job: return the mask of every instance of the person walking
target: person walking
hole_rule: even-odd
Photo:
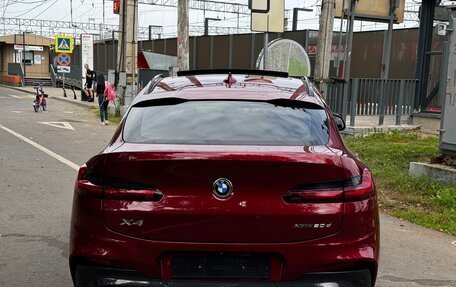
[[[105,90],[106,86],[105,85],[105,78],[103,74],[99,74],[97,78],[97,85],[96,90],[100,109],[100,113],[101,125],[108,125],[108,106],[109,102],[107,98],[106,99]]]

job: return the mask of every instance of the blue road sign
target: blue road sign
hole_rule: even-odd
[[[71,57],[66,53],[61,53],[56,57],[58,57],[57,60],[58,65],[63,66],[69,66],[71,62]]]

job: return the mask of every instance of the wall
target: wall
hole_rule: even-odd
[[[202,36],[190,38],[190,69],[218,69],[222,68],[245,69],[254,69],[257,58],[263,47],[263,33],[246,34],[219,36]],[[381,74],[381,63],[382,59],[384,31],[355,32],[353,42],[353,50],[351,78],[379,78]],[[418,29],[404,29],[400,30],[394,30],[390,64],[390,79],[414,79],[416,66],[416,51],[418,39]],[[295,40],[307,49],[312,67],[315,62],[318,31],[290,31],[283,33],[270,33],[269,38],[270,42],[279,37]],[[103,72],[114,67],[112,57],[116,51],[112,49],[112,40],[105,43],[94,43],[94,62],[95,70]],[[168,55],[176,56],[176,38],[147,41],[139,41],[138,50],[145,50]],[[330,76],[336,78],[341,75],[344,55],[345,34],[342,35],[342,45],[338,46],[340,34],[335,32],[333,38],[333,49]],[[438,55],[432,60],[431,77],[439,76],[440,62]],[[435,36],[434,47],[439,48],[443,38]],[[341,55],[338,74],[337,67],[338,51],[341,51]],[[233,49],[230,56],[230,45]]]

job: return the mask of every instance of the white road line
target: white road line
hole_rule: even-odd
[[[36,96],[28,95],[19,95],[21,96],[15,95],[8,95],[11,97],[19,99],[34,99],[35,97]]]
[[[40,150],[57,160],[75,170],[79,170],[79,165],[76,164],[57,154],[48,149],[33,141],[10,129],[0,124],[0,128],[9,133],[13,135]]]
[[[63,129],[71,130],[75,131],[75,130],[71,125],[70,123],[66,122],[37,122],[37,123],[46,125]]]

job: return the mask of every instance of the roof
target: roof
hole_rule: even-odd
[[[26,33],[25,36],[25,41],[26,45],[49,46],[54,43],[54,39],[48,38],[41,36],[33,34]],[[17,34],[15,40],[15,35],[12,35],[0,36],[0,42],[4,42],[7,44],[18,44],[18,45],[22,44],[23,36],[23,34]]]
[[[241,74],[211,74],[209,75],[194,75],[175,77],[167,77],[154,84],[150,83],[135,99],[133,104],[147,100],[170,98],[180,98],[188,100],[194,100],[209,99],[214,100],[219,99],[228,100],[226,99],[260,100],[265,101],[277,99],[285,99],[312,102],[321,106],[325,105],[319,95],[308,94],[306,81],[300,79],[268,76]],[[150,93],[151,85],[156,85]]]

